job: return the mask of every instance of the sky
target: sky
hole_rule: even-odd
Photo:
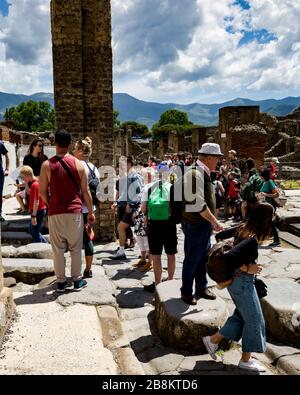
[[[288,96],[300,96],[300,0],[112,0],[112,23],[114,70],[114,92],[124,92],[143,100],[150,101],[183,103],[209,103],[222,102],[239,97],[254,99],[281,98]],[[0,92],[31,94],[37,92],[53,92],[50,20],[50,0],[0,0]]]

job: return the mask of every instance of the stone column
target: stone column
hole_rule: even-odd
[[[4,286],[3,275],[4,274],[3,269],[2,259],[1,246],[0,247],[0,251],[1,255],[0,260],[0,294],[2,291]]]
[[[15,309],[15,305],[13,297],[13,290],[5,287],[4,288],[3,270],[2,257],[1,246],[0,242],[0,345],[1,347],[2,340],[10,321],[13,316]],[[0,241],[1,239],[1,228],[0,230]]]
[[[91,160],[97,167],[109,165],[113,167],[114,161],[113,103],[112,78],[111,18],[111,11],[110,0],[51,0],[51,9],[53,54],[54,88],[56,119],[56,127],[68,130],[71,134],[74,141],[89,135],[93,142],[93,152]],[[113,240],[115,235],[114,225],[114,215],[110,208],[111,202],[100,203],[101,217],[98,210],[95,228],[97,238],[104,240]]]

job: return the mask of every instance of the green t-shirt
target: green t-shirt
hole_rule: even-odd
[[[262,186],[260,192],[263,192],[268,194],[272,193],[273,190],[277,188],[275,182],[272,180],[268,180],[270,181],[265,181]]]
[[[272,193],[273,190],[277,188],[277,187],[274,181],[272,180],[268,180],[270,181],[265,181],[262,186],[260,192],[263,192],[268,194]],[[276,204],[275,200],[271,197],[266,197],[266,202],[270,203],[276,210]]]

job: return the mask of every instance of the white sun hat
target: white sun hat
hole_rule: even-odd
[[[222,152],[221,151],[219,144],[213,143],[204,143],[201,148],[198,152],[199,154],[215,156],[224,156]]]

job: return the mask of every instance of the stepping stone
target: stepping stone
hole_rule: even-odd
[[[25,258],[44,259],[51,259],[53,258],[53,254],[52,249],[50,244],[42,243],[32,243],[18,248],[17,249],[17,255],[15,255],[19,258]]]
[[[291,233],[287,232],[280,232],[280,237],[281,239],[295,247],[300,248],[300,237]]]
[[[8,231],[9,232],[28,232],[30,220],[29,216],[28,219],[15,220],[11,220],[7,217],[5,222],[1,225],[1,228],[2,232]]]
[[[268,295],[261,300],[265,320],[267,328],[274,338],[276,340],[285,344],[289,343],[292,345],[299,346],[300,342],[300,286],[295,282],[278,279],[274,280],[264,279],[268,287]]]
[[[1,235],[1,243],[4,244],[10,244],[8,245],[15,244],[22,244],[24,245],[32,243],[33,240],[31,234],[30,234],[26,232],[15,232],[4,231]]]
[[[38,283],[45,278],[54,275],[53,260],[43,259],[29,259],[23,258],[17,259],[5,258],[2,260],[4,271],[5,277],[13,277],[19,282],[32,285]]]
[[[200,337],[211,335],[216,332],[225,322],[228,316],[226,304],[220,297],[213,301],[202,299],[199,300],[196,306],[190,306],[182,301],[180,291],[181,281],[174,280],[162,283],[157,286],[157,291],[155,301],[155,317],[158,333],[160,337],[166,345],[180,349],[187,350],[205,350]]]

